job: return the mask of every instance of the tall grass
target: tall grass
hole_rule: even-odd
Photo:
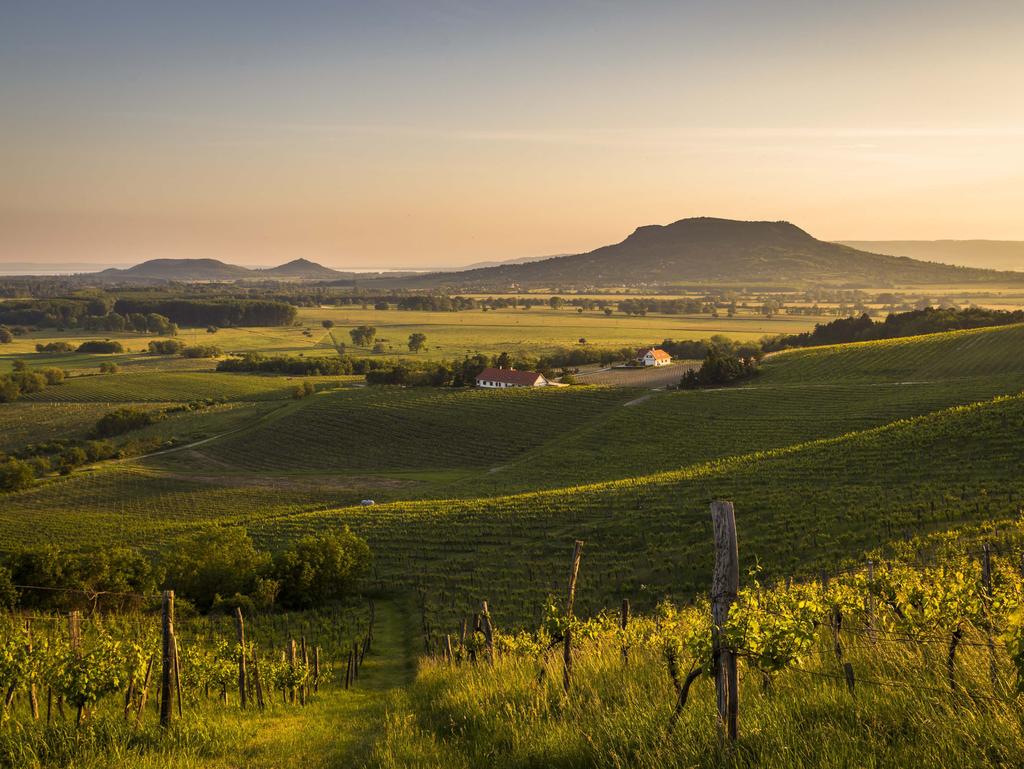
[[[374,767],[651,767],[763,767],[767,769],[862,767],[974,767],[1019,766],[1024,753],[1022,697],[989,681],[987,652],[982,645],[963,647],[956,663],[961,691],[953,695],[944,678],[944,643],[924,646],[858,636],[843,639],[858,680],[852,695],[847,689],[831,647],[831,634],[823,632],[818,648],[796,668],[776,675],[767,684],[761,673],[741,665],[740,738],[731,746],[720,738],[712,679],[700,677],[674,730],[667,728],[677,697],[661,650],[652,646],[632,649],[626,662],[617,642],[591,641],[576,653],[572,691],[562,692],[560,658],[503,657],[494,666],[424,661],[413,686],[394,699],[384,734],[373,755]]]

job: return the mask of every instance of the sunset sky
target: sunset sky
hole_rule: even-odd
[[[338,267],[448,266],[483,260],[581,251],[622,239],[638,225],[703,215],[748,219],[788,219],[824,239],[1024,238],[1024,2],[859,2],[489,3],[380,0],[376,2],[37,2],[6,0],[0,15],[0,262],[127,262],[157,257],[214,257],[241,264],[271,264],[302,256]]]

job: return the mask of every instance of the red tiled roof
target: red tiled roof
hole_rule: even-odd
[[[672,357],[663,350],[656,348],[649,348],[640,351],[638,357],[645,357],[649,353],[653,354],[653,358],[660,360],[670,359]]]
[[[526,386],[534,385],[537,380],[542,376],[540,373],[531,371],[522,371],[511,369],[488,367],[483,370],[476,378],[477,381],[491,381]]]

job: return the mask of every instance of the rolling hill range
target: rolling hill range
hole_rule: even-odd
[[[896,240],[892,241],[837,241],[843,244],[857,249],[961,266],[1001,270],[1024,271],[1024,241],[972,240]]]
[[[1018,465],[1024,453],[1024,367],[1019,354],[1024,326],[1008,326],[788,352],[770,358],[761,377],[748,386],[718,390],[656,393],[639,401],[635,390],[588,387],[501,393],[462,390],[363,388],[325,392],[276,407],[254,402],[246,420],[244,399],[266,398],[284,379],[241,375],[197,375],[254,384],[235,393],[229,433],[201,432],[204,443],[175,452],[91,467],[5,496],[0,516],[0,549],[59,540],[70,545],[127,542],[157,550],[181,537],[225,525],[244,525],[270,547],[314,530],[349,524],[372,541],[380,580],[406,587],[415,573],[443,612],[464,611],[494,584],[522,597],[494,611],[503,622],[527,621],[554,579],[560,580],[566,542],[586,538],[592,574],[583,597],[590,609],[625,593],[653,603],[666,593],[685,598],[707,578],[709,559],[706,504],[711,497],[733,497],[742,516],[743,552],[777,574],[857,555],[911,532],[939,531],[1014,515],[1024,496]],[[375,498],[380,505],[359,507],[362,498]],[[139,404],[154,394],[138,387]]]
[[[352,274],[338,271],[304,259],[297,259],[276,267],[264,269],[252,269],[227,263],[214,259],[153,259],[125,269],[111,268],[91,276],[104,281],[151,281],[155,282],[178,281],[186,282],[227,281],[254,279],[301,279],[308,280],[349,278]]]
[[[1024,281],[1024,274],[1009,276],[992,271],[964,268],[862,251],[843,245],[821,241],[789,222],[741,221],[704,217],[684,219],[665,226],[651,225],[638,228],[622,242],[586,253],[518,264],[509,264],[450,273],[438,273],[402,279],[408,286],[496,287],[507,286],[608,286],[646,284],[709,283],[843,284],[871,286],[898,284],[941,284],[1013,279]]]

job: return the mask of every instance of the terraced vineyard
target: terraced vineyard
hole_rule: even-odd
[[[1015,515],[1024,498],[1024,479],[1017,470],[1024,451],[1024,395],[945,411],[841,437],[705,463],[666,473],[615,482],[495,498],[409,502],[282,516],[250,527],[261,540],[269,543],[346,523],[369,538],[376,554],[378,575],[389,584],[417,585],[426,592],[440,622],[450,623],[489,597],[499,623],[532,622],[545,594],[562,586],[566,546],[576,537],[587,540],[589,578],[578,599],[582,613],[590,613],[627,595],[648,609],[665,594],[684,599],[706,586],[711,564],[707,502],[716,497],[736,500],[746,566],[758,562],[777,575],[828,565],[903,536]]]
[[[712,390],[657,393],[626,408],[610,411],[575,431],[536,448],[500,471],[471,479],[454,491],[465,493],[504,493],[645,475],[718,458],[785,446],[874,427],[958,405],[1023,391],[1024,375],[1004,375],[907,384],[902,383],[778,385],[758,381],[754,386]]]
[[[888,381],[943,381],[957,378],[1006,374],[1018,374],[1024,387],[1024,324],[935,334],[897,339],[789,351],[772,357],[765,363],[763,377],[764,383],[845,383],[857,381],[883,382]]]
[[[25,401],[71,403],[182,402],[207,399],[241,401],[279,400],[291,398],[297,380],[283,377],[207,372],[161,372],[153,372],[73,377],[65,380],[61,385],[47,388],[40,392],[23,396]],[[312,382],[320,387],[337,386],[359,381],[362,377],[312,377],[301,380]]]
[[[203,448],[202,454],[234,468],[279,471],[328,471],[371,470],[382,473],[390,469],[485,468],[509,460],[553,437],[560,437],[615,410],[637,395],[628,389],[572,388],[513,389],[500,392],[479,390],[368,388],[325,393],[302,402],[299,407],[250,430]]]
[[[42,403],[21,402],[5,405],[0,411],[0,451],[13,451],[29,444],[64,438],[84,438],[99,418],[110,411],[112,407],[104,403]],[[135,403],[136,408],[147,410],[159,408],[167,404]]]

